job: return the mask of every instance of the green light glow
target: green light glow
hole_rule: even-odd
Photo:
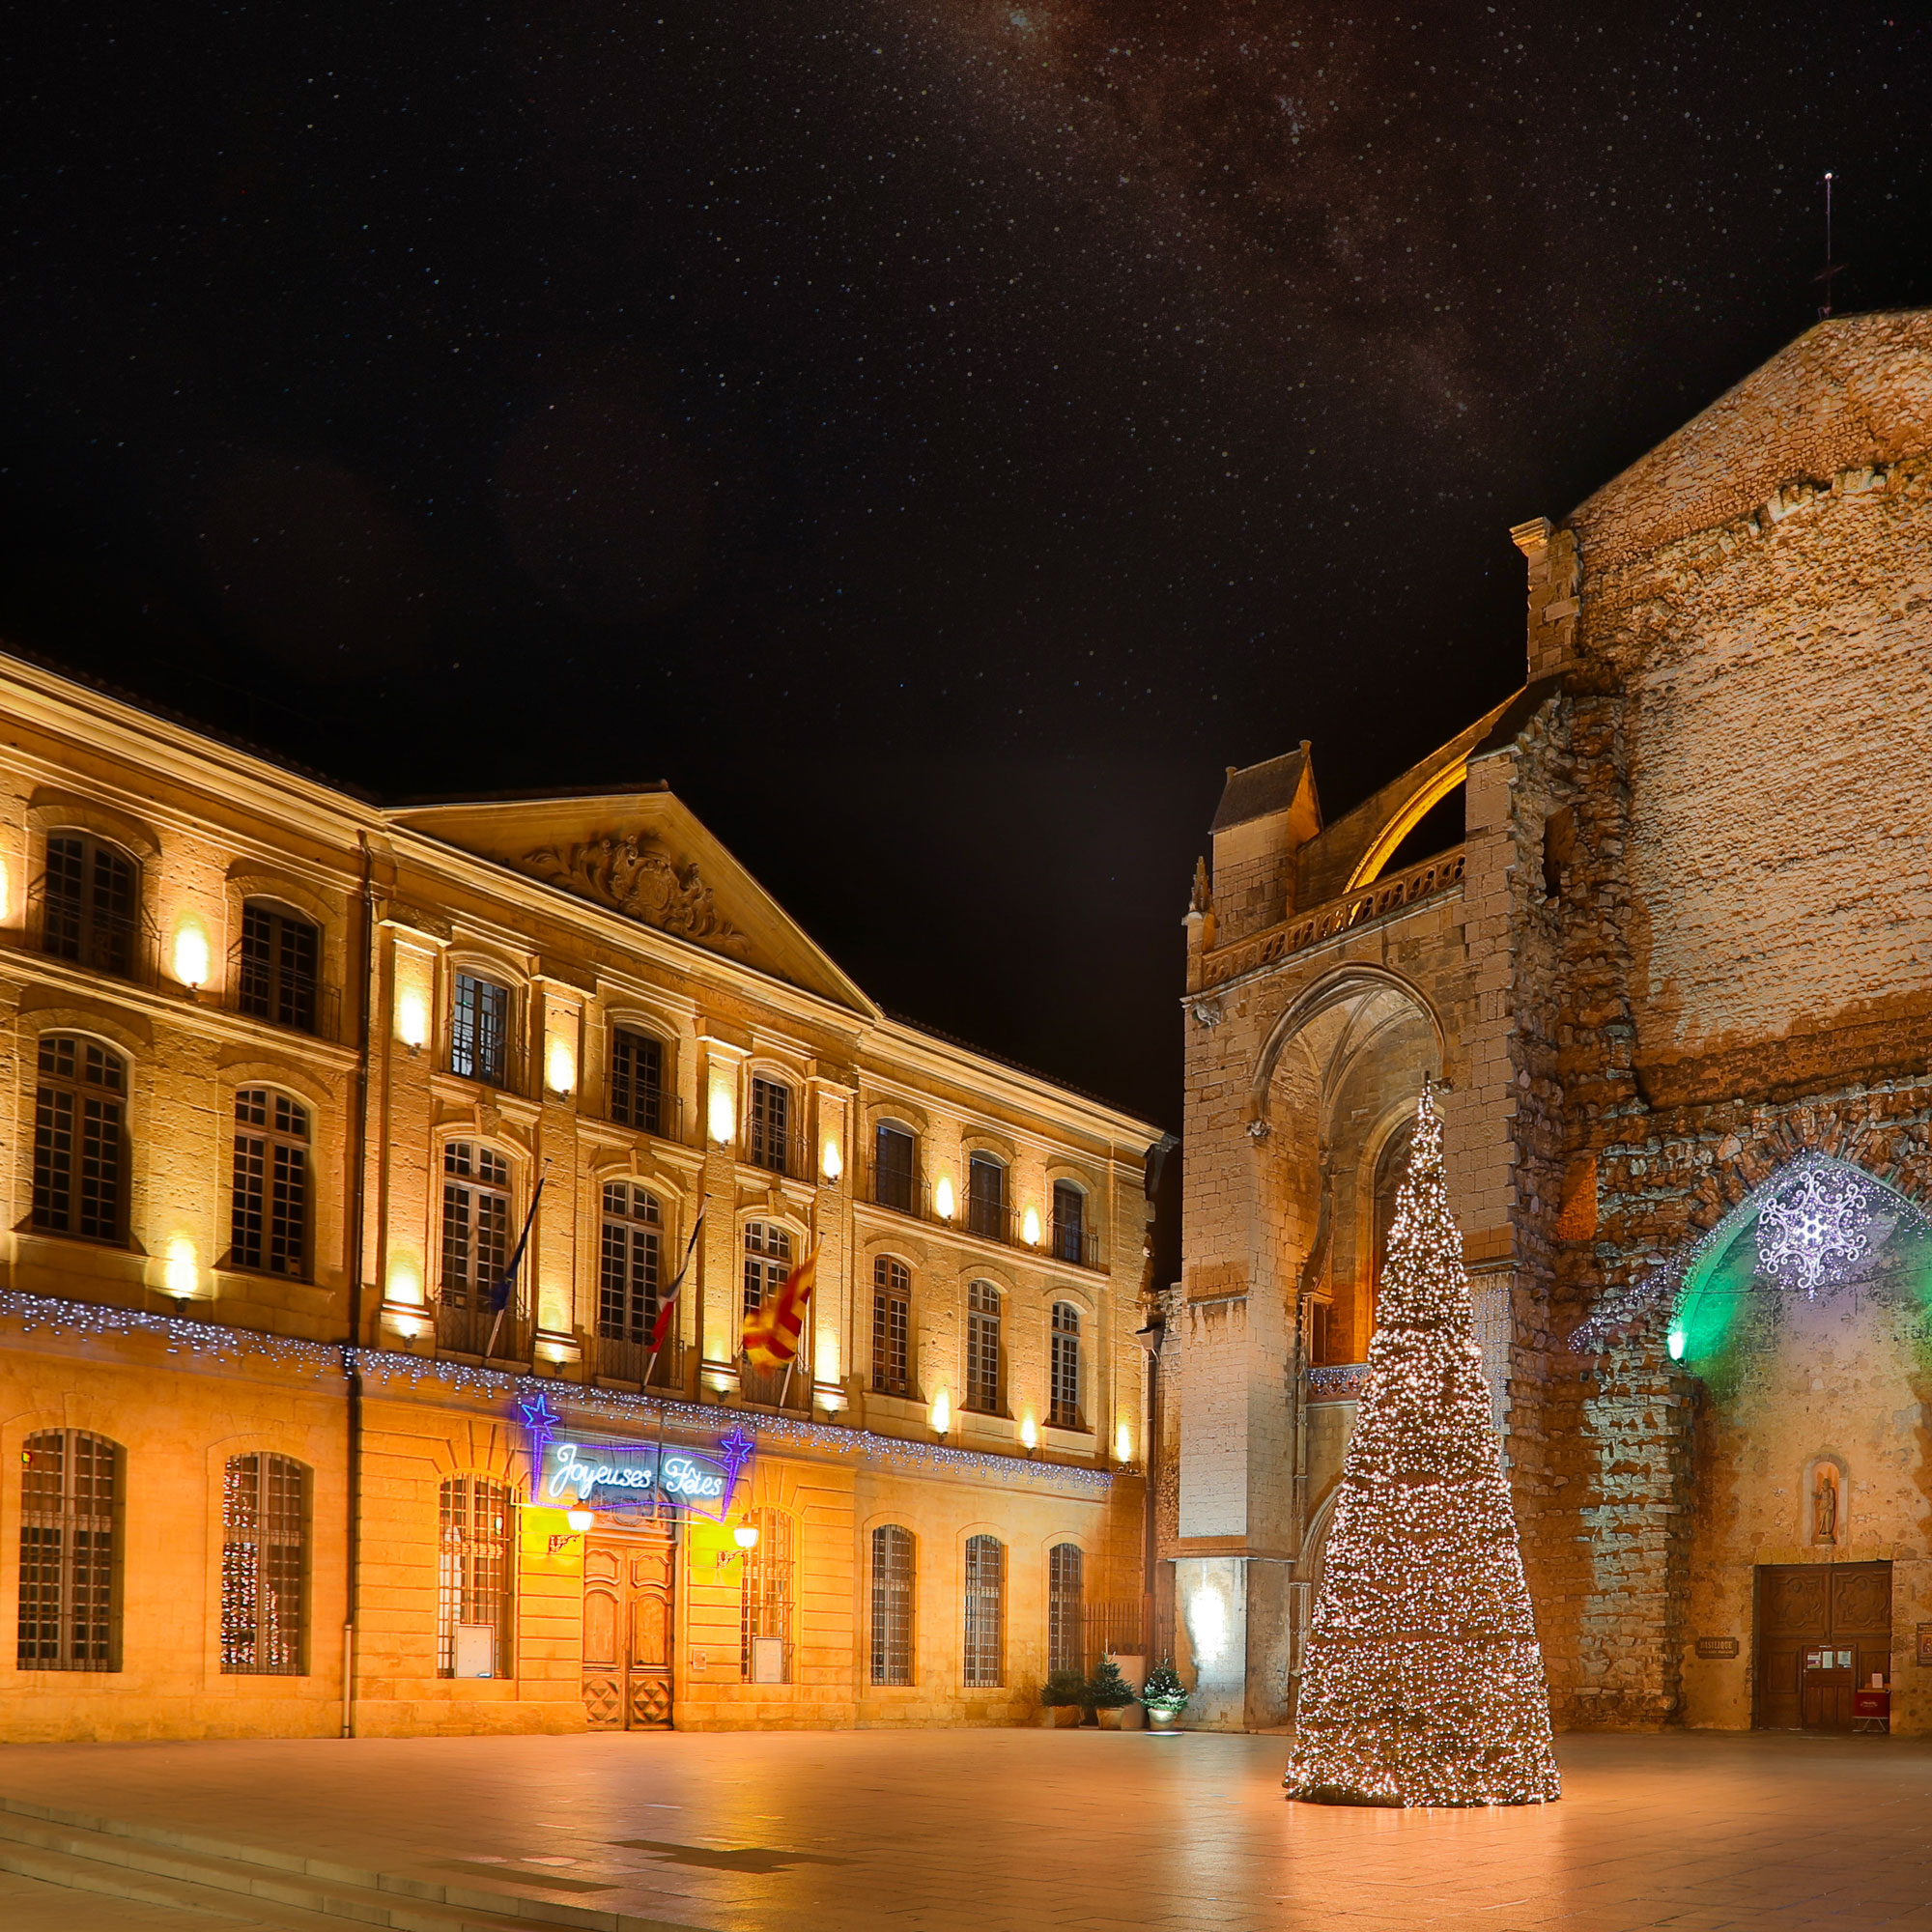
[[[1685,1336],[1681,1327],[1673,1325],[1668,1333],[1666,1345],[1671,1360],[1682,1360],[1685,1348]]]

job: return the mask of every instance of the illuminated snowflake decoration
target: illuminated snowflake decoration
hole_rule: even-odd
[[[1873,1216],[1867,1190],[1852,1176],[1814,1166],[1762,1207],[1756,1231],[1760,1271],[1811,1296],[1819,1287],[1843,1280],[1865,1260],[1871,1249]]]

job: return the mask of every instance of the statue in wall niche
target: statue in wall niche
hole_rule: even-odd
[[[1817,1545],[1835,1545],[1838,1509],[1837,1476],[1835,1469],[1826,1466],[1819,1469],[1812,1500],[1813,1510],[1813,1540]]]

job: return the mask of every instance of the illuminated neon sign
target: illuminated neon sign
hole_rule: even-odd
[[[729,1507],[740,1472],[754,1451],[755,1440],[739,1428],[719,1439],[713,1451],[675,1443],[587,1437],[580,1434],[563,1435],[561,1418],[541,1395],[520,1405],[529,1435],[534,1477],[532,1501],[554,1507],[581,1506],[598,1510],[683,1510],[723,1521]]]

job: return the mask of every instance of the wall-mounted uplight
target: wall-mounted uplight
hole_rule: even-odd
[[[942,1176],[935,1181],[933,1201],[935,1212],[941,1221],[950,1222],[955,1214],[955,1201],[952,1183],[950,1177]]]
[[[1041,1225],[1037,1208],[1029,1206],[1024,1212],[1022,1223],[1022,1240],[1028,1247],[1038,1247],[1041,1237]]]
[[[165,1292],[179,1302],[185,1302],[198,1294],[200,1284],[197,1251],[192,1241],[179,1237],[169,1241],[163,1270]]]
[[[568,1095],[573,1092],[575,1083],[575,1059],[570,1044],[565,1039],[554,1037],[548,1043],[546,1058],[546,1079],[551,1092],[560,1095]]]
[[[0,920],[5,920],[11,908],[11,872],[6,861],[0,861]]]
[[[938,1389],[930,1406],[929,1416],[931,1426],[938,1435],[945,1435],[950,1432],[952,1417],[952,1408],[950,1389],[942,1384]]]
[[[1030,1410],[1022,1415],[1019,1432],[1019,1438],[1024,1449],[1031,1455],[1038,1446],[1038,1431],[1035,1417]]]
[[[1130,1463],[1132,1453],[1132,1437],[1128,1423],[1122,1419],[1117,1425],[1114,1445],[1115,1460],[1122,1464]]]
[[[412,1258],[405,1256],[391,1257],[387,1269],[386,1299],[390,1304],[421,1306],[424,1300],[422,1272],[417,1263]]]
[[[1686,1343],[1685,1333],[1681,1327],[1674,1326],[1667,1332],[1666,1345],[1669,1357],[1674,1361],[1681,1360],[1684,1354]]]
[[[396,1003],[396,1031],[398,1038],[413,1053],[419,1051],[427,1042],[429,1035],[429,1004],[427,995],[420,987],[407,986],[399,992]]]
[[[208,983],[211,970],[211,949],[206,932],[196,921],[183,923],[176,934],[173,951],[173,970],[178,981],[197,992]]]
[[[730,1088],[721,1081],[714,1081],[709,1090],[707,1115],[709,1137],[715,1145],[727,1146],[733,1141],[735,1129],[735,1111],[733,1094]]]
[[[837,1138],[828,1137],[823,1144],[821,1167],[825,1180],[836,1184],[842,1173],[842,1154]]]

